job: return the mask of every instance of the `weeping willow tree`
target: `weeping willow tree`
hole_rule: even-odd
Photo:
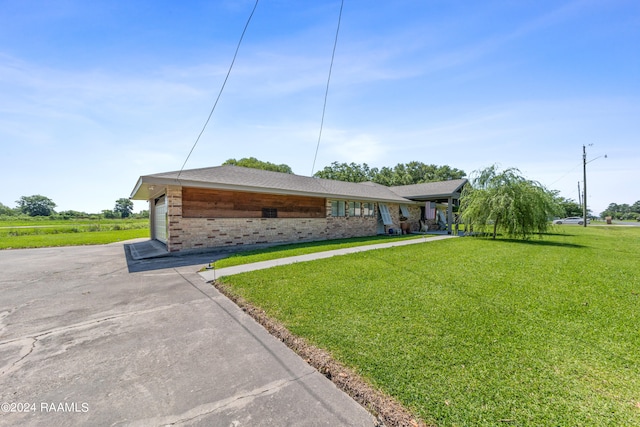
[[[483,170],[474,172],[470,184],[465,187],[461,196],[459,214],[465,224],[471,225],[475,231],[487,233],[491,232],[494,240],[499,232],[514,238],[528,239],[534,235],[546,232],[550,225],[550,218],[559,212],[559,207],[552,192],[548,191],[539,182],[528,180],[521,176],[519,170],[515,168],[509,168],[501,171],[494,165]]]

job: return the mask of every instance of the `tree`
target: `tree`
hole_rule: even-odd
[[[1,203],[0,204],[0,215],[12,216],[16,215],[16,210],[13,209]]]
[[[126,198],[121,198],[116,201],[116,203],[114,208],[114,212],[119,213],[121,218],[126,218],[130,216],[132,212],[133,208],[133,203],[130,199]]]
[[[114,219],[121,218],[121,214],[122,213],[111,210],[102,210],[102,212],[101,213],[104,218],[109,219]]]
[[[603,218],[609,216],[615,219],[624,220],[635,220],[640,218],[640,201],[636,201],[633,205],[625,204],[610,203],[606,210],[600,213],[600,216]]]
[[[561,212],[560,206],[556,202],[553,193],[547,190],[537,182],[525,179],[517,168],[510,168],[500,172],[495,165],[475,173],[470,185],[464,187],[460,202],[460,214],[464,222],[472,226],[477,231],[484,232],[491,228],[494,240],[498,231],[504,232],[509,237],[528,239],[534,234],[546,232],[549,227],[549,218]]]
[[[50,199],[41,195],[34,195],[32,196],[23,196],[16,202],[20,211],[31,216],[49,216],[55,212],[54,209],[57,205]]]
[[[360,165],[353,162],[349,164],[345,163],[332,162],[331,166],[327,166],[322,170],[315,173],[314,176],[320,178],[328,179],[351,182],[364,182],[371,181],[378,171],[375,167],[372,171],[366,163]]]
[[[239,160],[233,159],[229,159],[224,162],[223,165],[231,165],[264,170],[286,173],[293,174],[292,169],[288,165],[284,164],[277,165],[273,163],[261,161],[253,157],[248,158],[243,158]]]
[[[65,210],[67,211],[58,212],[57,217],[64,219],[68,219],[75,218],[73,219],[83,218],[87,218],[91,215],[87,214],[89,213],[72,210]]]
[[[601,212],[600,215],[601,218],[610,217],[617,219],[619,215],[618,210],[619,212],[618,205],[615,203],[610,203],[605,211]]]
[[[329,166],[313,175],[322,178],[353,182],[359,182],[372,181],[379,184],[387,186],[395,186],[416,184],[421,183],[463,178],[466,175],[464,171],[446,166],[427,165],[421,162],[414,161],[404,164],[400,163],[393,167],[371,168],[365,163],[361,164],[351,163],[350,164],[334,162]]]
[[[132,217],[141,219],[144,218],[149,218],[149,210],[143,210],[139,212],[132,215]]]
[[[577,216],[581,217],[583,214],[583,210],[581,205],[573,200],[562,197],[556,195],[555,197],[556,203],[560,206],[561,210],[558,216],[563,217],[568,217]]]
[[[377,175],[372,180],[377,183],[382,185],[391,186],[407,185],[431,182],[443,181],[462,178],[467,174],[463,171],[449,166],[439,166],[432,164],[429,165],[418,161],[413,161],[405,164],[399,163],[393,168],[383,167]]]

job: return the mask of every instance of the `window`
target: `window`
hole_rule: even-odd
[[[436,217],[436,203],[434,202],[426,202],[425,207],[425,212],[424,219],[429,220],[435,219]]]
[[[400,212],[402,216],[408,219],[410,217],[409,213],[409,209],[408,209],[407,205],[402,205],[401,203],[400,208]]]
[[[349,202],[349,216],[352,217],[360,217],[361,215],[361,203],[359,202]]]
[[[277,209],[275,208],[262,208],[262,218],[277,218]]]
[[[382,220],[384,225],[393,225],[393,222],[388,208],[386,204],[383,203],[379,203],[379,209]]]
[[[345,215],[345,201],[344,201],[335,200],[331,202],[331,215],[334,217],[344,217]]]
[[[373,203],[363,203],[363,213],[365,217],[371,217],[375,216],[375,212],[374,205]]]

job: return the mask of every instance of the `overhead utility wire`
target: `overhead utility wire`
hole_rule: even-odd
[[[342,0],[341,3],[334,43],[330,66],[328,76],[325,93],[319,134],[315,153],[311,173],[312,176],[315,169],[315,165],[319,148],[322,135],[323,126],[325,115],[327,101],[330,82],[336,49],[340,27],[342,11],[343,11],[344,0]]]
[[[176,178],[178,180],[186,164],[194,150],[205,130],[219,101],[237,57],[239,50],[241,44],[250,22],[253,16],[258,4],[259,0],[256,0],[253,8],[251,12],[245,25],[240,38],[237,45],[233,58],[221,87],[214,104],[203,127],[185,160]]]

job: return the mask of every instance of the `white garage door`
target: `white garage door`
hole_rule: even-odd
[[[167,242],[167,207],[166,198],[167,197],[163,196],[155,200],[154,227],[154,238],[166,244]]]

